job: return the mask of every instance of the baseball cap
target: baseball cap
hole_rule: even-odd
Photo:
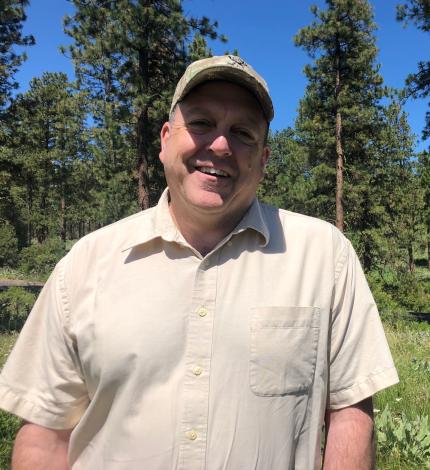
[[[259,102],[266,118],[269,123],[274,118],[274,110],[268,87],[264,79],[248,64],[238,56],[230,55],[223,56],[216,56],[199,60],[194,62],[189,65],[177,85],[172,101],[170,112],[171,114],[177,103],[184,99],[189,92],[198,85],[204,82],[215,80],[223,80],[235,83],[248,89],[256,98]]]

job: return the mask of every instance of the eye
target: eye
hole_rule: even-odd
[[[205,132],[211,128],[212,126],[211,122],[205,119],[196,119],[189,121],[187,124],[187,128],[188,128],[193,132],[201,133]]]
[[[239,138],[239,139],[245,143],[250,144],[254,142],[256,140],[253,133],[248,129],[244,128],[234,128],[231,132]]]

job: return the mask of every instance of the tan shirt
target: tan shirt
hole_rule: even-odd
[[[335,409],[351,405],[398,381],[375,305],[356,256],[349,242],[332,225],[312,218],[277,209],[255,201],[237,228],[204,258],[187,244],[170,219],[165,192],[158,206],[90,234],[79,241],[55,269],[40,296],[0,377],[0,406],[32,422],[56,429],[73,427],[68,459],[73,470],[107,469],[118,470],[251,470],[309,470],[320,466],[320,432],[326,406]]]

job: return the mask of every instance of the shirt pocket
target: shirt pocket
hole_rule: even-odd
[[[261,396],[276,396],[306,392],[313,383],[316,364],[319,335],[320,309],[315,307],[290,306],[292,307],[260,307],[252,309],[251,323],[250,360],[250,387],[255,394]]]

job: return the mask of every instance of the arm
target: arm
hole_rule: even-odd
[[[372,398],[370,397],[354,405],[338,410],[327,410],[325,419],[326,427],[326,444],[325,448],[323,470],[373,470],[375,467],[375,454],[373,424],[373,407]]]
[[[68,446],[71,430],[55,430],[47,428],[35,424],[25,423],[16,436],[12,459],[12,470],[68,470],[67,457]]]

